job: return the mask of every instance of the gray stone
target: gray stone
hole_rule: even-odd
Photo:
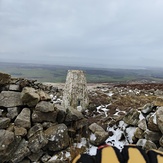
[[[20,143],[12,157],[11,160],[12,163],[18,163],[24,159],[24,158],[30,154],[30,150],[28,148],[28,142],[24,139],[22,139]]]
[[[46,122],[56,122],[57,115],[57,111],[49,112],[45,113],[44,111],[44,113],[39,111],[35,111],[35,109],[32,114],[32,121],[37,123]]]
[[[135,144],[142,147],[143,149],[149,151],[147,150],[153,149],[157,149],[157,148],[156,144],[149,140],[143,139],[139,139],[137,143]]]
[[[138,122],[138,126],[141,130],[145,131],[147,128],[147,124],[145,119],[143,119]]]
[[[27,137],[28,137],[28,139],[33,136],[39,131],[43,131],[43,128],[41,124],[38,123],[36,124],[32,127],[29,129]]]
[[[105,142],[105,141],[108,137],[109,136],[108,132],[105,131],[102,127],[95,123],[94,123],[90,125],[89,128],[91,130],[92,134],[91,133],[89,140],[90,138],[90,143],[97,146],[104,142]]]
[[[77,109],[77,106],[81,106],[84,111],[87,107],[89,103],[87,87],[86,79],[84,74],[83,71],[79,70],[69,70],[67,76],[65,85],[63,95],[63,100],[62,104],[65,109],[72,107],[75,109]]]
[[[70,108],[67,110],[67,114],[65,120],[65,122],[70,122],[82,119],[83,118],[83,114],[77,110],[72,108],[73,107]]]
[[[152,114],[148,119],[148,129],[152,131],[160,131],[158,127],[156,115],[156,113]]]
[[[15,122],[14,122],[16,126],[21,127],[25,127],[23,128],[29,129],[31,126],[30,116],[31,112],[29,108],[24,108],[21,112],[17,117],[15,120]]]
[[[159,143],[163,148],[163,136],[162,136],[159,141]]]
[[[57,122],[59,123],[63,123],[65,119],[66,115],[66,111],[64,107],[60,105],[56,104],[55,107],[58,112],[57,117]]]
[[[68,133],[67,126],[64,124],[57,124],[59,125],[49,127],[46,131],[45,129],[45,134],[48,140],[49,141],[47,146],[50,151],[57,151],[67,148],[69,144],[70,140]]]
[[[14,84],[10,84],[9,86],[9,90],[12,91],[20,91],[20,89],[19,85]]]
[[[143,136],[144,132],[144,131],[138,127],[139,128],[136,128],[134,135],[135,138],[142,139],[144,138],[144,134]]]
[[[43,101],[50,101],[51,99],[50,95],[49,95],[43,91],[41,89],[39,92],[38,90],[39,97],[40,95],[40,100]]]
[[[29,138],[29,142],[28,145],[30,150],[34,153],[39,153],[37,152],[41,150],[40,149],[44,147],[48,142],[48,140],[46,138],[44,133],[42,132],[44,131],[38,131],[38,132],[34,134],[34,135]]]
[[[163,107],[159,107],[159,108],[156,112],[156,118],[158,126],[158,127],[162,133],[163,135]]]
[[[42,101],[38,103],[35,108],[36,111],[45,112],[50,112],[54,111],[54,107],[52,103],[46,101]]]
[[[2,91],[0,94],[0,107],[6,107],[6,108],[19,106],[23,105],[22,101],[20,97],[21,96],[20,92],[6,91]]]
[[[18,163],[31,163],[29,159],[23,159],[23,160]]]
[[[7,117],[11,118],[9,119],[14,119],[18,114],[18,107],[14,107],[10,108],[7,108],[8,114],[7,112]]]
[[[7,74],[0,72],[0,86],[2,86],[10,83],[11,77],[9,74]]]
[[[39,94],[37,92],[34,88],[29,87],[25,87],[21,93],[21,98],[24,104],[29,105],[27,106],[32,107],[37,106],[35,105],[39,102],[40,98]]]
[[[27,135],[27,130],[25,128],[21,127],[14,126],[14,130],[15,136],[22,136],[22,137]]]
[[[141,111],[142,113],[146,114],[150,113],[153,109],[153,107],[154,105],[149,103],[145,105],[144,106]]]
[[[29,158],[32,162],[40,161],[39,160],[43,154],[43,151],[41,150],[36,153],[33,153],[27,157]]]
[[[12,157],[12,156],[16,150],[21,140],[21,137],[14,137],[14,133],[6,130],[0,130],[0,158],[1,162],[9,162],[9,161]]]
[[[158,142],[162,135],[160,132],[156,132],[148,130],[147,129],[144,133],[144,135],[145,139],[150,140],[154,142]]]
[[[48,161],[51,157],[50,155],[46,154],[42,156],[41,160],[43,163],[47,163]]]
[[[9,118],[4,118],[6,117],[2,118],[4,117],[0,117],[0,129],[5,129],[9,126],[10,120]]]
[[[140,112],[137,111],[139,110],[133,109],[131,110],[130,110],[124,118],[123,117],[124,122],[130,125],[134,126],[138,126],[138,124]]]

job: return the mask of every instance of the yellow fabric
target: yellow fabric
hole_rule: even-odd
[[[72,163],[75,163],[80,159],[81,155],[77,155],[79,156],[76,156]]]
[[[134,148],[129,148],[128,151],[129,158],[128,163],[139,163],[137,162],[142,163],[146,163],[146,161],[143,156],[138,149]]]
[[[163,157],[159,155],[157,155],[157,157],[158,163],[163,163]]]
[[[120,163],[116,154],[113,148],[111,147],[106,147],[102,149],[101,163]]]

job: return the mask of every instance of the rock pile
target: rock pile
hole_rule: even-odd
[[[54,160],[50,160],[53,155],[62,150],[70,146],[71,139],[71,135],[69,130],[69,126],[73,126],[74,122],[83,119],[83,114],[72,108],[68,112],[60,105],[52,103],[51,98],[49,93],[52,93],[54,96],[58,94],[57,88],[50,87],[34,81],[22,79],[12,79],[9,75],[0,73],[0,158],[1,162],[10,162],[14,163],[23,162],[54,162]],[[73,128],[72,132],[76,132],[74,128]],[[66,162],[66,157],[64,161]],[[80,129],[80,126],[77,127]]]
[[[91,103],[84,112],[80,112],[72,107],[66,109],[61,105],[62,91],[52,86],[48,86],[33,80],[30,80],[13,78],[9,75],[0,73],[0,162],[23,163],[28,163],[32,162],[39,163],[68,163],[76,154],[87,151],[92,145],[97,146],[104,142],[116,145],[108,139],[114,135],[110,128],[118,129],[118,135],[115,136],[121,141],[125,140],[126,143],[134,143],[141,146],[147,150],[151,148],[163,150],[163,106],[163,101],[159,92],[159,96],[155,97],[152,91],[152,98],[148,98],[156,101],[149,103],[140,108],[135,109],[121,110],[115,109],[118,105],[113,104],[119,100],[116,96],[116,91],[120,91],[121,93],[117,92],[121,95],[120,101],[124,99],[122,97],[128,98],[130,93],[133,100],[133,96],[142,98],[143,91],[136,90],[134,93],[125,89],[122,93],[121,88],[115,88],[107,90],[104,90],[105,94],[94,93],[91,100],[97,103]],[[130,134],[131,140],[129,137],[129,132],[134,131]],[[81,144],[76,144],[82,140]],[[145,95],[149,92],[145,91]],[[120,102],[119,108],[122,106]],[[128,106],[128,102],[125,106],[124,107]],[[97,109],[96,114],[94,109]],[[109,104],[110,101],[113,105]],[[77,145],[74,147],[74,143]]]

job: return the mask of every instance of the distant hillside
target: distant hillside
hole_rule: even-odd
[[[111,82],[115,83],[121,83],[133,81],[139,81],[146,80],[152,82],[162,82],[163,80],[163,69],[151,69],[153,68],[144,69],[103,69],[83,67],[60,66],[56,65],[48,65],[34,64],[14,63],[6,63],[0,62],[0,71],[3,72],[11,74],[14,77],[26,78],[31,79],[36,79],[41,82],[55,82],[53,83],[61,82],[65,82],[66,77],[67,73],[67,70],[72,69],[79,69],[84,71],[86,75],[87,79],[88,82],[97,83]]]

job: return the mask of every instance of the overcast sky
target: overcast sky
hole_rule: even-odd
[[[128,66],[132,67],[139,66],[150,66],[155,67],[159,66],[163,67],[163,0],[0,0],[0,61],[21,62],[44,63],[63,65],[73,65],[99,67],[119,67]]]

